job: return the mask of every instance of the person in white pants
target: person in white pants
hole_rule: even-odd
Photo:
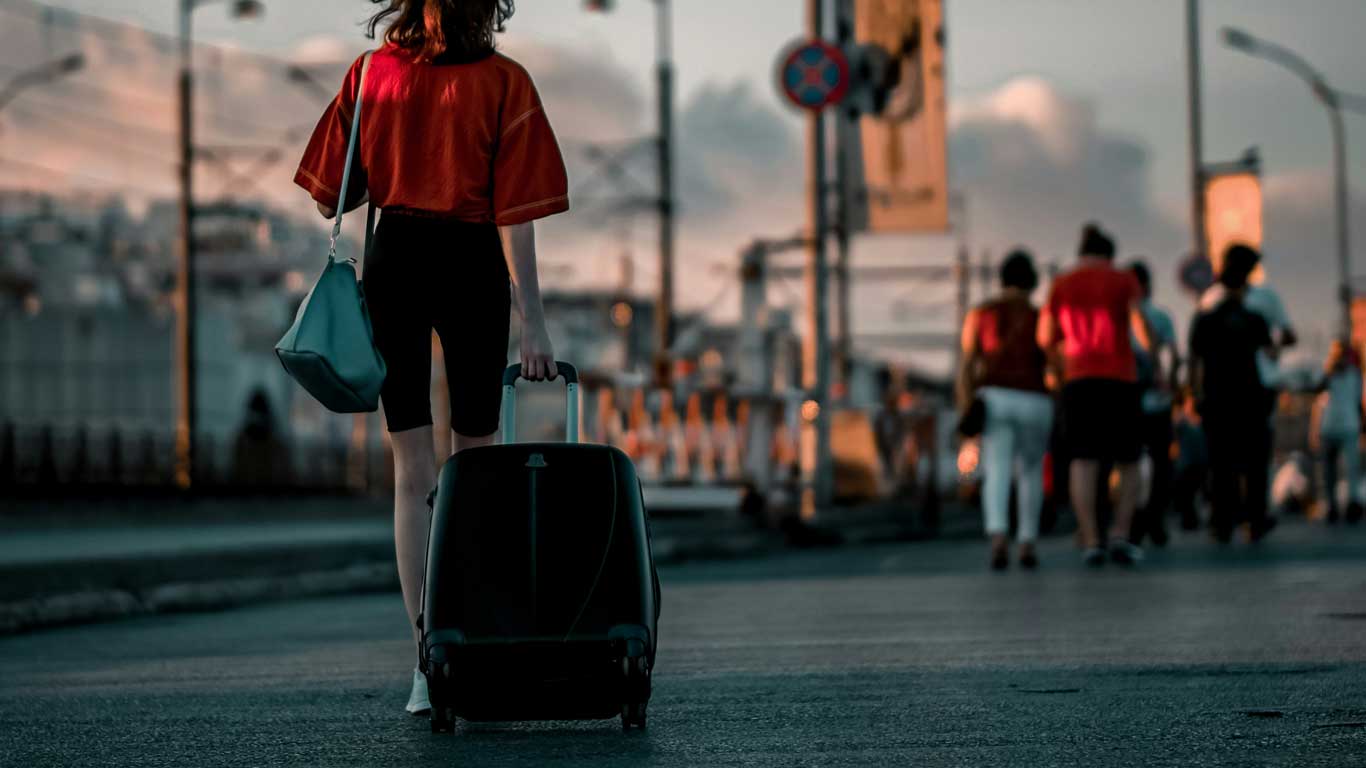
[[[1043,464],[1053,423],[1053,402],[1042,393],[998,387],[984,387],[979,393],[986,405],[986,421],[982,439],[982,459],[984,468],[983,507],[986,531],[992,538],[1001,537],[995,550],[1004,551],[1004,540],[1008,529],[1011,480],[1015,480],[1018,515],[1017,541],[1020,548],[1020,563],[1028,568],[1036,565],[1034,543],[1038,537],[1040,516],[1043,503]]]
[[[1043,463],[1053,423],[1053,403],[1045,388],[1046,358],[1034,334],[1039,314],[1029,299],[1039,280],[1031,256],[1021,249],[1009,254],[1001,269],[1002,292],[998,297],[973,309],[966,318],[962,336],[962,369],[960,373],[960,399],[965,408],[972,399],[980,401],[985,412],[982,434],[981,464],[984,476],[982,499],[985,529],[991,540],[991,568],[1001,570],[1009,565],[1008,529],[1011,485],[1015,484],[1018,514],[1018,559],[1020,566],[1033,569],[1038,563],[1035,547],[1043,501]]]

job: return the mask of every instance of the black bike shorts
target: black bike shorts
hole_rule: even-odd
[[[1139,461],[1142,450],[1142,431],[1141,388],[1135,383],[1116,380],[1092,378],[1072,381],[1065,384],[1062,393],[1062,425],[1065,450],[1069,458],[1116,462],[1122,464]]]
[[[438,334],[444,354],[453,431],[470,438],[490,435],[498,429],[502,373],[507,363],[510,311],[510,281],[496,225],[478,224],[391,211],[383,212],[363,272],[364,288],[378,349],[387,364],[387,376],[380,395],[389,432],[399,432],[432,424],[431,402],[432,330]]]

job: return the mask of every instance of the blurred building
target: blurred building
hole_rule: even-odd
[[[0,192],[0,421],[20,427],[93,428],[169,434],[173,423],[172,381],[174,254],[177,209],[172,201],[154,202],[142,216],[133,216],[116,196],[75,195],[55,197],[32,192]],[[278,430],[307,435],[350,435],[350,421],[332,418],[297,392],[275,358],[272,347],[290,321],[318,266],[319,233],[314,229],[256,204],[221,203],[202,206],[196,221],[198,280],[197,329],[200,439],[228,444],[242,428],[250,401],[263,393],[280,422]]]

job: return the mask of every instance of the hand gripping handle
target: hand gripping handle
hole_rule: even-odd
[[[563,379],[566,385],[566,443],[578,443],[580,418],[578,386],[579,380],[577,369],[571,364],[556,360],[557,378]],[[503,390],[501,424],[501,444],[509,444],[515,442],[516,432],[516,384],[521,377],[521,364],[513,364],[506,368],[503,377]]]

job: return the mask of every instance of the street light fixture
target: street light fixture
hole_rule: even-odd
[[[334,91],[329,89],[311,72],[304,66],[297,64],[291,64],[286,68],[285,75],[290,82],[299,86],[324,103],[328,103],[335,99],[336,95]]]
[[[1341,307],[1341,330],[1344,336],[1350,336],[1352,330],[1351,309],[1352,299],[1348,212],[1348,188],[1345,133],[1341,113],[1344,106],[1350,109],[1366,111],[1366,99],[1337,91],[1330,86],[1324,77],[1299,55],[1278,44],[1258,38],[1243,30],[1226,27],[1221,32],[1224,43],[1232,49],[1281,65],[1306,82],[1329,113],[1334,143],[1334,176],[1339,284],[1338,290]]]
[[[175,434],[175,481],[180,488],[190,489],[194,476],[197,391],[196,380],[195,310],[196,304],[194,243],[193,238],[193,180],[194,176],[192,32],[193,11],[220,0],[179,0],[179,71],[178,84],[179,140],[179,240],[175,297],[176,321],[176,388],[177,392]],[[230,0],[230,16],[235,19],[257,19],[264,15],[266,7],[258,0]]]
[[[234,0],[231,13],[234,19],[255,19],[263,17],[265,13],[265,6],[258,0]],[[210,2],[213,0],[201,0],[201,2]]]
[[[22,72],[9,80],[0,91],[0,109],[2,109],[15,99],[23,90],[52,82],[81,70],[85,67],[86,61],[83,54],[78,52],[46,63],[38,67]]]

